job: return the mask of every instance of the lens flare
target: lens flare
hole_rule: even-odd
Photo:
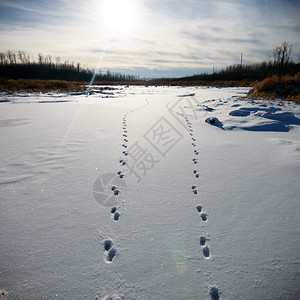
[[[186,275],[187,267],[187,256],[186,245],[184,236],[182,236],[182,231],[181,227],[177,224],[166,224],[164,228],[163,229],[163,239],[168,250],[170,256],[176,268],[181,276],[185,276]]]
[[[104,0],[101,6],[101,14],[104,27],[107,31],[114,33],[119,33],[123,34],[128,33],[133,30],[133,26],[135,22],[137,12],[136,11],[136,6],[134,0]]]

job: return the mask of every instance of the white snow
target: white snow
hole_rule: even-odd
[[[273,102],[241,98],[248,92],[244,88],[172,87],[121,87],[104,93],[96,92],[87,97],[80,95],[31,94],[15,96],[0,96],[0,137],[1,141],[0,196],[0,299],[252,299],[298,299],[300,294],[299,281],[299,246],[300,112],[299,105],[284,101]]]

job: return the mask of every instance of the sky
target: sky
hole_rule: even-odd
[[[0,52],[22,50],[36,58],[39,52],[54,57],[59,56],[62,61],[79,62],[84,67],[92,69],[98,66],[103,72],[107,70],[146,77],[180,77],[218,70],[232,64],[239,64],[241,53],[243,53],[243,63],[254,63],[273,58],[273,49],[288,40],[293,46],[293,60],[298,62],[300,54],[300,1],[294,0],[132,0],[0,0]]]

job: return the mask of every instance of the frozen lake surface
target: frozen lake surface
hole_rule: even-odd
[[[243,98],[249,89],[243,88],[168,87],[120,87],[115,89],[102,91],[96,89],[90,96],[76,95],[27,94],[16,96],[0,96],[0,196],[0,299],[241,299],[300,299],[299,255],[300,110],[297,104],[285,102],[270,102]]]

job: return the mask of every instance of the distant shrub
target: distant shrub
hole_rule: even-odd
[[[260,83],[256,86],[256,91],[259,92],[267,92],[272,91],[275,87],[279,79],[277,75],[274,75],[265,79]]]
[[[281,97],[285,98],[285,99],[294,101],[299,104],[300,100],[300,73],[293,75],[285,75],[281,77],[274,75],[265,79],[261,82],[255,85],[254,89],[250,93],[249,91],[249,96],[254,97],[260,97],[266,99],[273,99]]]
[[[70,92],[83,91],[85,83],[79,82],[72,82],[61,80],[40,80],[18,79],[19,80],[0,78],[0,89],[5,92],[11,93],[18,92],[47,92],[51,91],[62,92]]]

